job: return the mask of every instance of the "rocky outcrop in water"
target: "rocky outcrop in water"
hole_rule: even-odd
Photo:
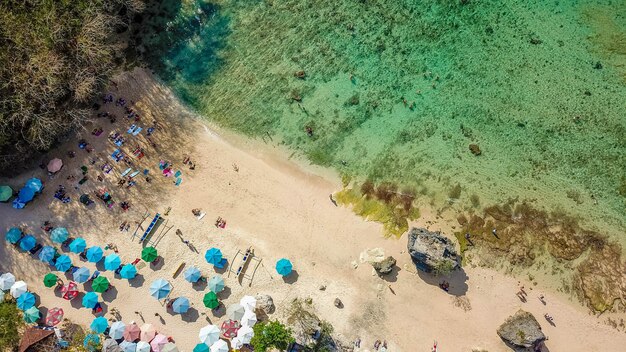
[[[408,251],[417,269],[426,272],[436,272],[445,266],[451,271],[460,268],[454,245],[449,239],[443,236],[438,232],[431,232],[422,228],[413,228],[409,231],[408,238]]]
[[[540,351],[546,338],[541,329],[541,327],[533,315],[522,310],[520,310],[511,316],[498,328],[497,333],[508,346],[516,352],[531,352]]]

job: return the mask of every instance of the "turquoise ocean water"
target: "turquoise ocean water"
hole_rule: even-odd
[[[562,210],[577,217],[590,226],[626,242],[626,36],[626,2],[603,0],[520,1],[506,0],[412,0],[266,0],[168,0],[150,8],[143,24],[138,47],[151,67],[188,104],[206,118],[248,135],[285,145],[307,156],[312,162],[338,169],[341,173],[376,182],[391,182],[415,189],[421,200],[439,209],[450,208],[462,210],[497,204],[516,198],[548,210]],[[483,154],[476,156],[470,152],[469,144],[477,144]],[[304,70],[304,78],[294,77],[295,72]],[[462,193],[451,191],[458,185]]]

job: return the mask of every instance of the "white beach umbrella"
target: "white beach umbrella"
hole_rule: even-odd
[[[257,301],[255,297],[247,295],[240,300],[241,307],[242,305],[244,308],[244,309],[253,311],[255,310]]]
[[[243,306],[239,304],[233,304],[227,308],[226,315],[229,319],[233,320],[238,321],[242,318],[245,312],[245,310]]]
[[[229,352],[229,349],[227,343],[223,340],[220,339],[218,340],[210,346],[210,352]]]
[[[257,319],[256,315],[253,311],[247,310],[244,314],[240,322],[242,326],[247,326],[251,327],[255,325],[257,323]]]
[[[137,344],[133,342],[126,341],[122,341],[119,345],[120,349],[121,347],[124,352],[136,352],[137,348],[136,349]]]
[[[251,340],[254,335],[254,332],[252,328],[248,326],[242,326],[239,330],[237,334],[237,338],[243,343],[250,343]]]
[[[151,347],[149,343],[144,341],[138,341],[136,347],[136,352],[149,352],[151,351]]]
[[[243,342],[237,337],[235,337],[231,339],[230,343],[232,348],[235,349],[239,349],[243,346]]]
[[[17,281],[10,287],[10,291],[11,295],[15,298],[17,298],[27,291],[27,284],[23,281]]]
[[[121,321],[117,321],[113,323],[112,323],[110,327],[109,334],[110,337],[116,340],[123,338],[123,334],[126,327],[126,324]]]
[[[220,335],[220,330],[217,326],[213,325],[207,325],[200,330],[199,335],[200,342],[204,343],[209,346],[210,346],[218,340]]]
[[[5,293],[2,291],[0,291],[0,303],[4,302],[5,300]]]
[[[0,290],[4,291],[9,290],[16,280],[14,275],[10,273],[5,273],[0,276]]]

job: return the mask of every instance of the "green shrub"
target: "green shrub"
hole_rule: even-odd
[[[292,331],[283,324],[278,321],[271,321],[267,323],[260,323],[254,326],[254,336],[251,341],[251,344],[256,352],[264,352],[272,348],[276,348],[280,350],[286,350],[294,340]]]
[[[19,329],[23,324],[23,322],[18,309],[13,302],[7,301],[0,303],[0,344],[3,348],[8,347],[8,351],[16,347],[20,340]],[[0,294],[4,294],[1,291]]]

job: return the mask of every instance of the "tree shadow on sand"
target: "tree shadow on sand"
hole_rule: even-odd
[[[426,273],[420,270],[417,270],[418,276],[425,282],[431,285],[440,286],[444,281],[449,283],[449,287],[447,291],[441,290],[451,295],[456,296],[464,296],[468,289],[467,280],[469,279],[462,268],[455,271],[448,275],[436,276],[430,273]]]

